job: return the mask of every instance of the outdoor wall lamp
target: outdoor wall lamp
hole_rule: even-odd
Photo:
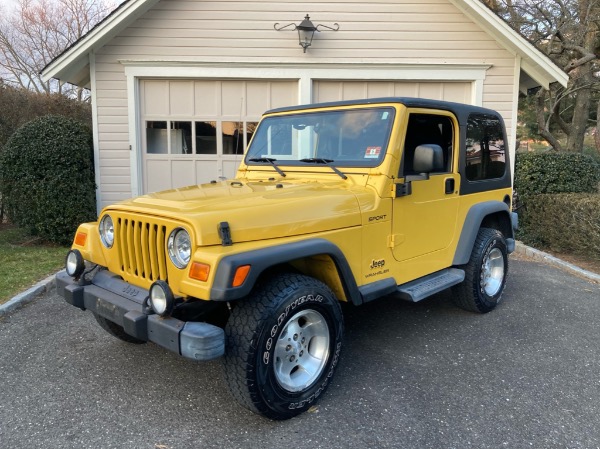
[[[277,32],[293,26],[292,30],[298,30],[299,40],[299,45],[303,47],[303,52],[306,53],[307,48],[311,46],[315,31],[321,31],[320,27],[335,31],[339,30],[339,23],[333,23],[334,27],[326,26],[328,25],[319,24],[315,26],[310,20],[308,13],[299,25],[292,23],[279,27],[279,23],[274,23],[274,28]]]

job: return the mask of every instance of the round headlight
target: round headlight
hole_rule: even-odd
[[[114,226],[112,218],[108,215],[105,215],[101,220],[99,226],[99,231],[102,242],[105,247],[110,248],[114,245]]]
[[[181,269],[185,268],[189,263],[191,256],[191,241],[189,233],[184,228],[177,228],[169,234],[168,245],[168,251],[170,259],[175,266]]]
[[[85,268],[85,264],[83,258],[81,254],[78,250],[72,250],[68,252],[66,259],[65,268],[68,275],[75,278],[79,278],[83,272]]]
[[[163,316],[167,316],[171,314],[174,306],[174,297],[168,285],[163,281],[159,280],[152,284],[149,291],[149,305],[156,314]]]

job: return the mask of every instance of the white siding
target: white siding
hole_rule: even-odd
[[[508,129],[512,126],[514,79],[516,58],[465,16],[447,0],[343,0],[313,1],[307,4],[293,0],[249,1],[207,1],[163,0],[96,53],[96,86],[100,159],[100,192],[103,206],[131,196],[131,177],[127,99],[127,82],[122,61],[164,61],[221,65],[258,62],[276,67],[278,63],[319,64],[360,64],[350,70],[356,71],[374,64],[489,64],[483,91],[483,105],[497,110],[504,116]],[[307,12],[315,24],[339,24],[341,30],[316,33],[312,46],[303,54],[295,32],[273,30],[273,24],[299,23]],[[260,69],[256,69],[256,78],[261,78]]]

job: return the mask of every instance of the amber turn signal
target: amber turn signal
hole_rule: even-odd
[[[208,278],[210,270],[210,266],[209,265],[197,262],[193,262],[190,268],[189,275],[190,278],[205,282]]]
[[[74,244],[80,246],[85,246],[86,241],[87,239],[87,235],[86,233],[78,232],[77,233],[74,240]]]
[[[234,287],[238,287],[242,285],[246,279],[250,271],[250,265],[242,265],[244,266],[239,266],[236,270],[233,280],[232,285]]]

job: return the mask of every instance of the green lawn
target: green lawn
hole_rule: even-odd
[[[45,244],[31,237],[27,236],[19,229],[0,224],[0,304],[4,303],[17,294],[61,269],[64,265],[64,261],[68,248],[50,244]]]

